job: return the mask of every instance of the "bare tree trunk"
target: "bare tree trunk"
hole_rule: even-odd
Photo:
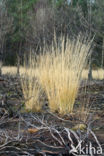
[[[22,41],[21,40],[19,47],[19,53],[17,55],[17,76],[21,75],[20,74],[20,64],[21,52],[22,45]]]
[[[89,69],[88,76],[88,80],[92,80],[93,79],[92,74],[92,60],[90,56],[89,65]]]
[[[0,58],[0,77],[2,74],[2,62]]]
[[[91,0],[90,0],[89,11],[88,9],[89,17],[88,15],[89,27],[89,32],[90,30],[89,34],[90,38],[91,36],[91,19],[92,11],[91,4]],[[88,76],[88,80],[92,80],[93,79],[92,74],[92,54],[90,55],[89,64],[89,69]]]
[[[103,70],[104,66],[104,39],[103,37],[102,49],[102,56],[101,67]]]
[[[0,68],[0,77],[2,75],[1,66]]]
[[[4,40],[3,38],[0,46],[0,77],[2,74],[2,67],[3,57],[4,45]]]
[[[20,74],[20,57],[18,55],[17,60],[17,76],[21,75]]]
[[[8,33],[12,25],[12,18],[9,17],[7,11],[5,0],[2,0],[0,4],[0,76],[2,73],[2,69],[1,71],[2,65],[3,60],[4,62],[4,54],[5,48],[4,50],[6,40],[5,39],[6,34]]]

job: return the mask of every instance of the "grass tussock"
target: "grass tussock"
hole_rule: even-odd
[[[61,39],[60,45],[52,46],[47,52],[40,56],[39,60],[38,75],[39,80],[41,85],[45,91],[48,97],[49,103],[49,107],[53,112],[57,111],[61,114],[66,114],[73,111],[74,103],[75,103],[75,99],[77,95],[81,79],[81,74],[88,57],[89,50],[91,45],[89,41],[83,39],[79,36],[76,40],[71,41],[67,39],[66,48],[64,51],[64,39]]]
[[[40,112],[42,108],[42,103],[41,105],[39,98],[40,100],[40,96],[41,88],[39,84],[39,82],[36,77],[35,70],[36,66],[35,62],[35,58],[31,56],[29,58],[28,65],[25,58],[24,65],[24,70],[21,80],[21,84],[24,97],[25,101],[26,110],[28,110],[36,112]]]

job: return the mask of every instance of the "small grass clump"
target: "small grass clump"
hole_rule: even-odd
[[[35,58],[31,56],[29,58],[28,64],[27,64],[25,59],[24,63],[25,61],[24,65],[24,69],[23,67],[24,71],[22,76],[21,74],[21,83],[23,94],[25,101],[26,110],[30,111],[39,112],[40,112],[42,108],[42,104],[40,104],[40,99],[39,101],[40,97],[41,87],[40,88],[39,82],[36,77],[35,70],[36,65],[35,60]]]
[[[79,86],[81,81],[81,74],[88,57],[88,55],[91,44],[88,40],[84,39],[83,40],[80,36],[75,40],[71,41],[68,39],[67,38],[66,49],[64,47],[64,43],[65,43],[64,39],[61,39],[60,45],[56,44],[55,47],[53,46],[46,52],[41,55],[39,60],[38,75],[39,80],[41,85],[45,91],[48,97],[49,105],[50,110],[54,112],[57,111],[61,114],[66,114],[73,111],[74,103],[75,103],[75,99],[77,95]]]

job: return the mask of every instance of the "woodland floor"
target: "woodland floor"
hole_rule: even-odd
[[[94,80],[89,83],[82,82],[76,102],[75,106],[77,111],[73,112],[73,114],[69,114],[62,117],[56,113],[52,114],[49,110],[47,105],[42,113],[32,113],[23,111],[24,109],[24,102],[22,94],[20,82],[20,78],[7,75],[3,75],[0,79],[0,156],[14,156],[19,155],[17,156],[25,155],[23,156],[45,155],[49,156],[50,155],[62,156],[64,155],[68,156],[69,155],[73,155],[68,153],[70,145],[70,141],[68,140],[67,133],[63,130],[66,128],[72,129],[77,133],[75,126],[83,123],[88,126],[91,122],[91,128],[94,133],[97,137],[103,149],[104,149],[104,80],[100,81],[101,80],[94,81]],[[58,135],[57,130],[60,134],[65,140],[65,144],[60,145],[60,143],[53,137],[55,136],[60,139]],[[83,105],[90,109],[87,116],[80,112],[81,108],[83,108]],[[89,135],[87,139],[91,140],[93,144],[96,144],[95,138]],[[86,128],[77,134],[79,135],[83,136],[84,132],[86,135]],[[75,145],[77,143],[76,138],[71,134],[72,139]],[[85,121],[84,122],[84,117],[87,117]],[[57,131],[53,130],[56,129]],[[80,104],[80,110],[79,106]],[[39,127],[39,129],[36,128]]]

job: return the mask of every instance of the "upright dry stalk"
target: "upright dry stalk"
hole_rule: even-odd
[[[75,99],[77,95],[79,86],[81,81],[81,74],[88,57],[88,55],[91,44],[89,41],[83,38],[80,37],[82,36],[77,36],[79,37],[75,40],[71,41],[68,39],[67,38],[66,48],[64,51],[64,39],[61,39],[61,43],[60,46],[56,44],[57,46],[56,45],[55,49],[53,45],[47,52],[40,56],[40,60],[38,71],[39,69],[38,76],[38,77],[42,86],[44,89],[48,97],[49,102],[49,106],[52,112],[53,111],[57,111],[62,114],[66,114],[73,111],[74,103],[75,103]]]

